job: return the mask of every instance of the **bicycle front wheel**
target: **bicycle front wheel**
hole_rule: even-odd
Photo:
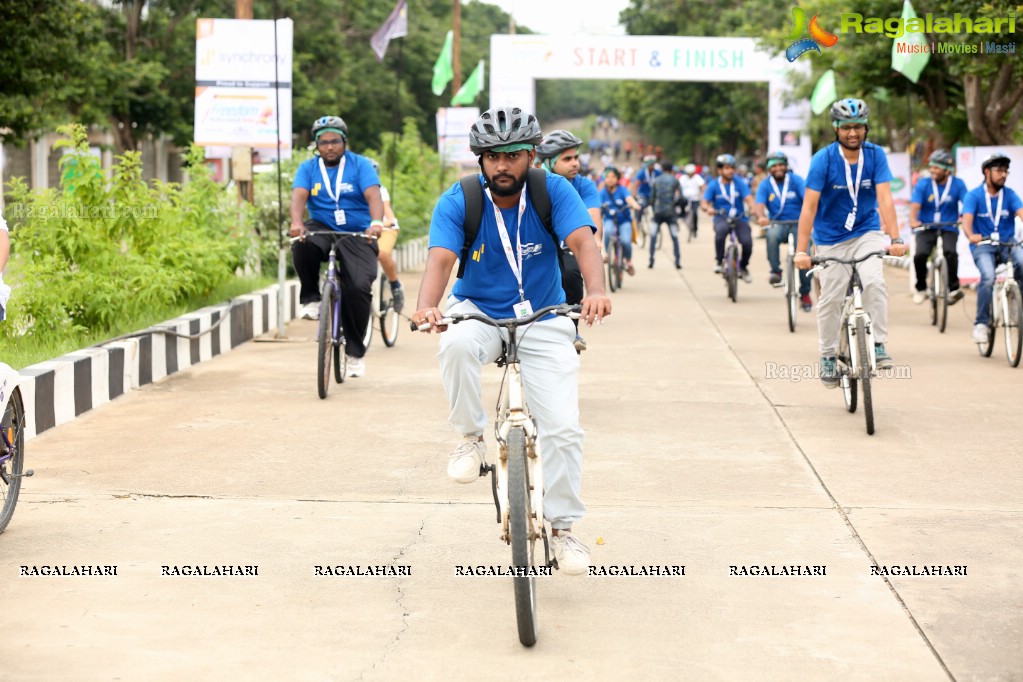
[[[860,317],[856,323],[856,337],[859,375],[863,397],[863,406],[866,423],[866,430],[868,435],[873,435],[875,430],[872,406],[871,371],[871,365],[864,320]]]
[[[508,476],[509,528],[512,550],[512,567],[528,572],[535,566],[535,535],[532,531],[530,500],[530,482],[528,477],[525,433],[522,428],[513,428],[509,433],[507,442],[508,456]],[[513,579],[515,604],[519,639],[524,646],[534,646],[537,638],[535,577],[528,575],[515,575]]]
[[[1003,312],[1006,353],[1008,362],[1012,367],[1017,367],[1020,363],[1023,346],[1023,336],[1020,325],[1023,321],[1023,303],[1018,286],[1014,284],[1006,288],[1005,308]]]
[[[607,255],[607,267],[608,285],[611,292],[614,293],[617,289],[617,283],[615,275],[615,267],[616,249],[612,246]]]
[[[798,299],[794,261],[794,256],[790,253],[786,261],[786,270],[784,283],[787,305],[788,321],[790,332],[795,332],[796,326],[798,306]]]
[[[728,245],[726,252],[726,279],[728,296],[733,302],[737,302],[738,261],[738,249],[733,245]]]
[[[850,349],[850,342],[847,317],[842,319],[838,356],[840,367],[840,385],[842,389],[844,401],[848,412],[855,413],[857,408],[858,388],[857,378],[853,375]]]
[[[15,388],[0,420],[0,428],[10,445],[7,459],[0,463],[0,500],[3,504],[0,508],[0,534],[6,529],[14,513],[20,491],[24,462],[24,444],[25,414],[20,392]],[[0,446],[4,442],[0,438]]]
[[[949,295],[948,274],[948,263],[942,258],[935,274],[935,312],[936,322],[940,333],[944,333],[947,325],[948,299]]]
[[[618,290],[622,288],[623,280],[624,265],[623,246],[619,241],[615,246],[614,263],[614,270],[615,286]]]
[[[381,275],[379,285],[379,305],[381,334],[386,347],[393,347],[397,339],[400,317],[394,306],[392,289],[386,275]]]
[[[328,281],[323,285],[319,310],[317,386],[319,398],[326,399],[329,388],[331,369],[331,362],[335,347],[333,342],[335,299],[335,291],[332,283]]]
[[[996,329],[999,322],[995,313],[997,302],[1000,295],[996,287],[992,295],[992,303],[990,307],[990,311],[988,329],[988,334],[986,342],[978,344],[978,351],[982,357],[990,357],[993,352]]]

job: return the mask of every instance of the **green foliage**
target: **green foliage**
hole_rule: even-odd
[[[61,188],[32,193],[21,178],[10,182],[10,202],[5,212],[12,230],[11,285],[15,289],[9,303],[7,323],[0,325],[0,336],[57,339],[70,339],[111,329],[121,320],[144,317],[147,311],[206,294],[232,278],[237,268],[244,266],[249,247],[248,235],[236,226],[237,211],[229,197],[210,177],[200,148],[192,148],[186,156],[190,180],[187,185],[159,184],[153,189],[143,182],[139,154],[131,151],[118,158],[112,181],[108,182],[98,159],[90,153],[83,126],[75,125],[59,129],[69,138],[56,144],[67,151],[60,161]]]

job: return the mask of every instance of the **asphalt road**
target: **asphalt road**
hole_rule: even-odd
[[[890,351],[901,374],[874,383],[877,435],[866,436],[862,414],[847,414],[839,394],[802,375],[817,362],[814,316],[803,313],[795,335],[786,326],[781,291],[767,286],[763,241],[756,241],[752,285],[741,284],[738,304],[727,301],[723,282],[713,274],[707,223],[696,244],[683,245],[684,270],[676,272],[663,251],[655,270],[640,269],[614,297],[614,313],[603,326],[588,331],[580,378],[586,447],[583,493],[590,512],[576,527],[599,567],[684,566],[684,576],[554,577],[539,579],[539,643],[527,650],[516,639],[511,583],[505,578],[455,576],[457,566],[506,566],[511,553],[499,540],[487,481],[461,487],[445,480],[446,455],[454,444],[435,356],[437,337],[403,332],[392,350],[375,341],[367,357],[367,375],[333,387],[327,400],[316,397],[314,323],[292,322],[287,342],[254,342],[120,399],[29,441],[28,464],[35,469],[9,528],[0,538],[0,584],[4,617],[3,680],[160,680],[205,679],[369,680],[641,679],[646,680],[1023,680],[1023,604],[1019,567],[1023,558],[1023,486],[1017,416],[1021,369],[1010,369],[999,346],[991,359],[981,359],[968,339],[974,295],[952,309],[948,333],[940,335],[909,297],[906,271],[887,270],[892,299]],[[78,566],[115,567],[116,575],[22,575]],[[317,567],[385,567],[383,576],[317,575]],[[874,575],[871,566],[890,567],[940,567],[936,575]],[[498,370],[486,371],[488,396],[496,396]],[[409,272],[404,279],[414,302],[419,275]],[[762,575],[800,565],[809,575]],[[193,575],[225,565],[236,575]]]

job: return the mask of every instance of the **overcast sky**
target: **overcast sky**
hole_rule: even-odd
[[[618,23],[618,16],[621,10],[630,5],[629,0],[484,0],[490,4],[497,5],[514,17],[516,24],[525,26],[539,33],[555,34],[564,33],[586,33],[596,35],[624,35],[624,30]]]

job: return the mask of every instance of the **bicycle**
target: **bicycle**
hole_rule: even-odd
[[[551,313],[577,319],[582,306],[561,304],[545,307],[523,318],[494,319],[480,313],[467,313],[445,316],[438,324],[445,325],[474,320],[505,330],[508,336],[502,356],[495,363],[504,370],[494,427],[500,453],[497,464],[481,464],[480,477],[491,474],[491,489],[501,530],[500,539],[512,547],[513,584],[519,640],[525,646],[533,646],[537,640],[537,625],[535,576],[537,565],[536,544],[539,539],[543,542],[543,569],[557,568],[557,561],[551,558],[547,527],[543,514],[543,470],[541,453],[537,445],[537,427],[529,412],[524,393],[518,355],[519,328],[530,324]],[[412,330],[427,331],[432,324],[412,325]]]
[[[847,410],[855,414],[857,407],[857,392],[858,384],[862,391],[867,435],[874,435],[875,429],[872,400],[871,380],[877,370],[871,318],[862,305],[862,284],[856,265],[874,257],[888,257],[901,263],[899,258],[887,256],[885,251],[869,252],[859,258],[849,259],[821,256],[813,256],[810,261],[816,265],[810,272],[818,272],[834,262],[851,266],[851,273],[841,319],[841,330],[837,358],[840,374],[840,384]]]
[[[23,471],[24,463],[24,446],[26,419],[23,400],[19,386],[19,374],[6,364],[0,363],[0,442],[0,500],[3,504],[0,508],[0,534],[4,531],[12,518],[19,496],[22,478],[34,476],[34,470]]]
[[[1003,328],[1007,361],[1011,367],[1018,367],[1023,349],[1023,334],[1020,329],[1023,322],[1023,299],[1021,295],[1019,282],[1015,280],[1014,265],[1011,258],[999,265],[1000,252],[996,250],[996,280],[992,293],[988,338],[986,343],[978,344],[978,350],[982,357],[990,357],[993,351],[996,330],[999,326]],[[996,247],[1004,246],[1010,249],[1023,245],[1021,241],[1000,242],[996,233],[989,238],[982,240],[978,244],[989,244]]]
[[[941,228],[948,226],[957,226],[959,222],[939,222],[935,223],[924,223],[919,227],[912,230],[914,234],[927,230],[935,230],[937,234],[936,251],[931,263],[929,264],[927,290],[931,305],[931,326],[938,326],[939,333],[944,333],[947,323],[947,316],[949,293],[949,279],[948,264],[944,254],[943,244],[944,232]]]
[[[317,338],[318,348],[317,371],[317,387],[319,398],[326,399],[328,391],[332,364],[335,383],[344,383],[347,366],[347,356],[345,352],[345,339],[341,321],[341,286],[338,271],[337,248],[338,240],[343,237],[355,237],[373,241],[375,237],[361,233],[326,230],[308,231],[302,236],[291,238],[291,242],[302,240],[311,235],[322,235],[331,237],[331,246],[328,258],[328,264],[321,292]]]
[[[797,276],[794,260],[796,251],[795,236],[791,231],[791,227],[798,225],[798,221],[777,221],[772,221],[771,226],[776,225],[789,230],[787,241],[788,251],[785,261],[782,284],[785,298],[790,332],[795,332],[797,320],[797,314],[800,303],[799,288],[797,284]]]
[[[697,232],[697,222],[698,202],[691,202],[688,211],[688,224],[687,243],[689,243],[696,238]]]
[[[730,216],[729,211],[719,210],[714,214],[726,217],[729,227],[728,241],[725,246],[722,274],[726,282],[728,296],[733,302],[737,302],[737,286],[740,270],[740,246],[737,240],[736,231],[739,220],[739,216]]]
[[[645,249],[647,239],[651,232],[652,212],[652,208],[646,204],[642,204],[637,219],[637,239],[636,244],[640,250]]]
[[[618,231],[618,225],[615,218],[617,212],[616,209],[608,209],[608,213],[615,228],[610,231],[609,238],[609,243],[607,263],[607,268],[610,291],[614,292],[622,287],[623,279],[624,263],[623,248]]]

